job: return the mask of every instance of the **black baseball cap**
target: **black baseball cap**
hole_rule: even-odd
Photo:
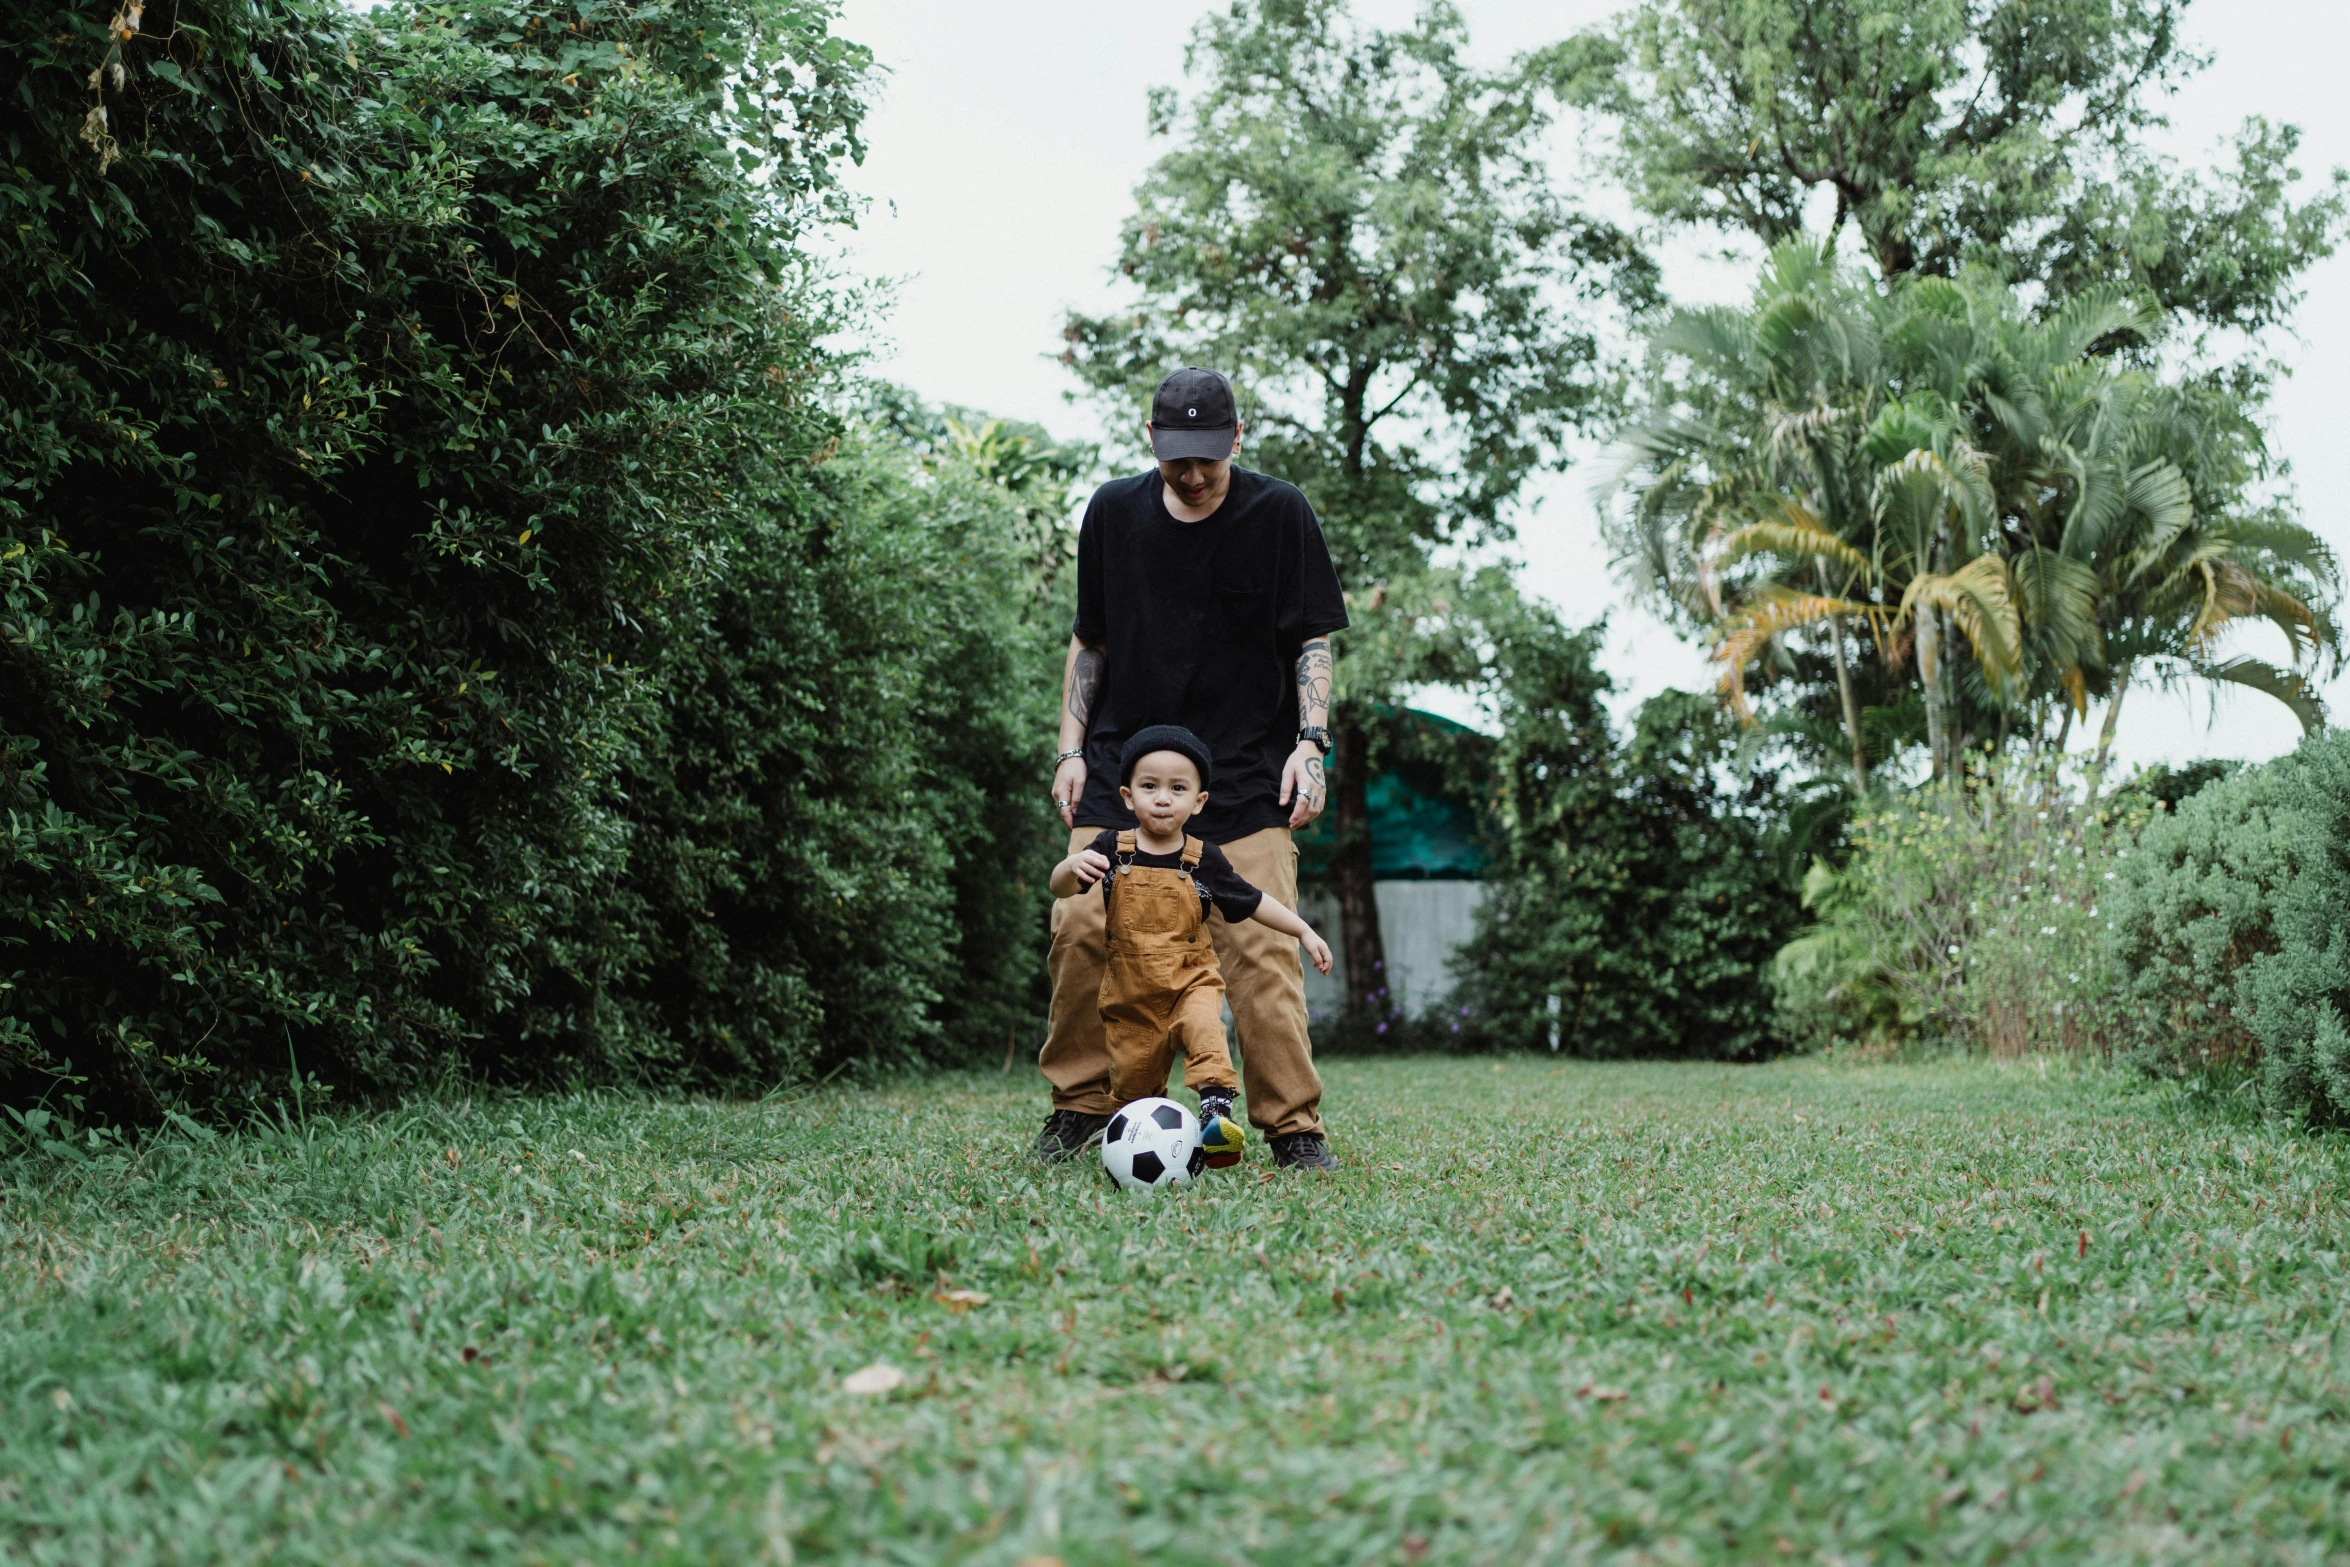
[[[1183,755],[1197,767],[1202,791],[1209,787],[1212,777],[1212,758],[1208,747],[1188,728],[1171,725],[1155,725],[1138,730],[1122,747],[1120,762],[1120,782],[1122,786],[1130,783],[1136,766],[1143,757],[1154,752],[1167,751]]]
[[[1210,369],[1187,367],[1170,374],[1160,384],[1154,396],[1150,418],[1154,455],[1163,461],[1190,458],[1227,459],[1232,456],[1234,435],[1238,422],[1233,391],[1227,377]]]

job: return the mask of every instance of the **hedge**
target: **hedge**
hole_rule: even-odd
[[[1013,677],[1046,622],[1049,586],[1024,544],[1035,500],[842,412],[856,394],[818,345],[841,317],[800,256],[806,229],[841,214],[835,168],[853,155],[870,63],[816,2],[399,6],[362,18],[323,0],[169,0],[114,16],[46,4],[0,3],[0,134],[8,150],[0,368],[0,1092],[22,1101],[71,1083],[120,1115],[275,1091],[292,1071],[318,1087],[377,1092],[447,1073],[745,1083],[953,1051],[1024,1013],[1036,902],[1004,865],[1039,829],[1034,734],[1049,732],[1050,691]],[[979,899],[998,913],[956,939],[940,911]],[[925,634],[927,604],[971,612],[949,638]]]
[[[2350,735],[2330,730],[2308,738],[2295,752],[2201,788],[2150,827],[2117,878],[2111,934],[2119,970],[2130,976],[2123,998],[2130,1042],[2140,1061],[2158,1070],[2254,1070],[2268,1111],[2288,1120],[2339,1125],[2350,1119],[2350,939]]]

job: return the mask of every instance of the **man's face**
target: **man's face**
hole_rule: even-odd
[[[1193,816],[1205,805],[1208,796],[1200,787],[1198,769],[1190,759],[1175,751],[1148,752],[1138,760],[1129,782],[1121,790],[1122,797],[1143,828],[1159,839],[1178,835]]]
[[[1232,454],[1219,459],[1195,458],[1159,460],[1157,464],[1166,487],[1185,508],[1194,510],[1219,503],[1229,486],[1233,456],[1240,450],[1242,430],[1236,425],[1233,435]],[[1145,440],[1149,440],[1151,427],[1146,421],[1144,428]]]

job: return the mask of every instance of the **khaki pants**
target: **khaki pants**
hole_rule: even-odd
[[[1234,927],[1217,914],[1208,925],[1236,1024],[1249,1121],[1269,1135],[1320,1130],[1321,1082],[1312,1061],[1297,940],[1251,920]],[[1102,1115],[1113,1113],[1121,1103],[1111,1087],[1112,1063],[1101,1013],[1101,989],[1106,959],[1106,923],[1102,895],[1097,886],[1054,904],[1049,965],[1053,986],[1049,1030],[1038,1064],[1053,1089],[1053,1108]],[[1268,895],[1295,909],[1297,856],[1289,828],[1270,828],[1221,846],[1237,873]],[[1101,829],[1080,827],[1071,836],[1070,853],[1088,846]]]

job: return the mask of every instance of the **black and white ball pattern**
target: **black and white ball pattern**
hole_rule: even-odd
[[[1131,1191],[1149,1191],[1190,1181],[1198,1174],[1205,1158],[1199,1125],[1194,1113],[1169,1098],[1135,1100],[1116,1113],[1105,1130],[1102,1152],[1105,1168],[1116,1183]]]

